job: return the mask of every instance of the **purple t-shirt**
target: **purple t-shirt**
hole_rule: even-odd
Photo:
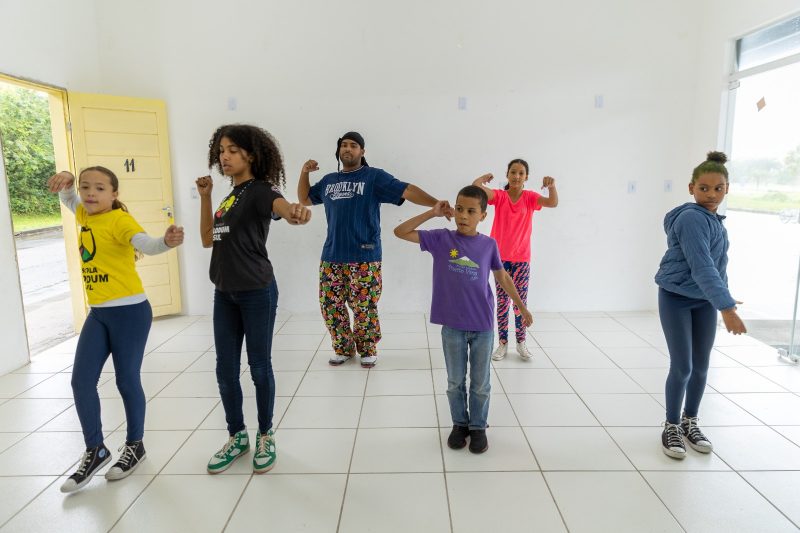
[[[490,271],[503,269],[496,241],[487,235],[465,236],[454,230],[438,229],[429,231],[418,230],[421,250],[429,252],[433,257],[433,290],[431,307],[430,322],[465,331],[493,331],[495,302],[489,283],[489,275]]]

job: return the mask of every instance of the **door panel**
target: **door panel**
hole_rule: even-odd
[[[71,93],[68,96],[76,165],[78,169],[98,165],[110,168],[120,180],[119,197],[146,232],[153,237],[163,235],[170,222],[173,202],[165,105],[162,101],[122,97]],[[180,287],[177,256],[175,250],[156,256],[145,256],[136,263],[155,316],[177,313],[181,311]]]

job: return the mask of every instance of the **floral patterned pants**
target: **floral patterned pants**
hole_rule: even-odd
[[[334,351],[337,355],[353,356],[357,352],[362,356],[376,356],[376,345],[381,338],[381,334],[377,306],[382,290],[381,262],[349,263],[341,263],[321,261],[319,289],[321,313],[331,337]],[[348,305],[353,314],[353,323],[351,328]]]

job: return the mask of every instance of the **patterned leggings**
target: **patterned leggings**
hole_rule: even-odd
[[[382,290],[381,262],[357,263],[339,263],[320,261],[320,306],[322,315],[331,337],[334,351],[337,355],[353,356],[357,352],[362,356],[376,356],[376,344],[381,338],[381,334],[377,306]],[[353,311],[353,324],[351,329],[347,305]]]
[[[504,261],[503,266],[512,279],[515,287],[522,301],[527,305],[528,286],[530,274],[530,265],[526,262],[514,262]],[[511,298],[500,285],[496,283],[497,307],[497,316],[498,334],[500,342],[504,343],[508,343],[508,315],[511,302]],[[526,337],[526,332],[525,327],[522,323],[522,318],[516,305],[513,305],[514,311],[517,343],[524,342]]]

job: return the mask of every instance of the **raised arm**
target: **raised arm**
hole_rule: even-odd
[[[542,187],[548,189],[548,197],[543,197],[538,198],[539,205],[543,207],[555,208],[558,204],[558,195],[555,183],[555,179],[546,175],[543,179]]]
[[[182,226],[170,225],[167,229],[163,237],[152,237],[143,232],[135,234],[131,239],[131,244],[138,250],[147,255],[156,255],[167,251],[182,244],[184,239],[184,231]]]
[[[406,188],[402,195],[403,198],[415,204],[430,207],[432,207],[437,204],[438,200],[420,188],[410,183]]]
[[[211,192],[213,188],[213,179],[209,176],[197,178],[196,185],[200,198],[200,231],[201,241],[204,248],[212,247],[213,243],[213,217],[211,201]]]
[[[399,238],[411,242],[416,243],[420,243],[419,235],[417,228],[426,221],[436,217],[445,216],[452,210],[447,201],[440,201],[435,203],[432,209],[413,217],[397,226],[394,230],[394,234]]]
[[[54,193],[58,193],[60,201],[69,209],[74,213],[77,207],[80,203],[80,199],[75,191],[74,184],[75,180],[75,176],[71,173],[67,171],[62,171],[50,177],[47,182],[48,190]]]
[[[493,175],[491,173],[487,173],[477,178],[473,181],[473,185],[477,186],[482,188],[487,195],[489,201],[493,200],[494,195],[494,191],[490,188],[485,185],[493,179]]]
[[[297,192],[299,203],[305,206],[310,206],[312,203],[309,198],[310,184],[309,176],[310,172],[316,171],[319,167],[317,161],[313,160],[308,160],[302,167],[299,179]]]
[[[274,200],[272,208],[273,212],[285,220],[292,225],[302,225],[308,223],[311,218],[311,211],[305,206],[298,203],[290,203],[283,198],[278,198]]]
[[[520,311],[521,312],[523,324],[527,327],[533,323],[533,317],[520,297],[509,274],[503,269],[499,270],[494,270],[493,273],[496,281],[506,292]]]

